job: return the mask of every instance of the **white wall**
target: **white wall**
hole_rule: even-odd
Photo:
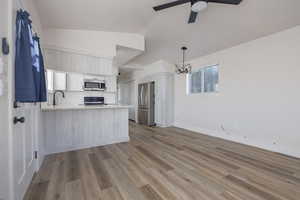
[[[3,67],[5,71],[0,75],[0,80],[2,84],[4,84],[5,91],[4,91],[2,96],[0,96],[0,161],[0,170],[1,174],[0,189],[0,199],[8,199],[9,193],[9,155],[8,157],[9,147],[8,118],[8,106],[7,83],[7,71],[8,67],[7,66],[8,58],[2,54],[2,51],[0,51],[0,58],[3,63]],[[6,0],[1,2],[0,13],[0,38],[8,36],[8,17],[7,19],[8,13],[8,5]]]
[[[290,155],[300,157],[300,148],[299,144],[300,138],[299,130],[300,114],[300,94],[299,90],[300,80],[300,26],[235,47],[191,61],[194,70],[205,65],[220,63],[220,92],[213,94],[204,94],[186,95],[186,78],[182,75],[175,75],[175,126],[197,131],[206,134],[255,146]],[[224,127],[225,131],[220,127]]]
[[[136,34],[109,32],[97,31],[79,30],[56,29],[48,29],[44,31],[44,40],[45,38],[44,46],[52,47],[56,47],[60,49],[74,50],[74,51],[83,53],[99,57],[103,57],[112,58],[116,55],[116,51],[117,45],[123,46],[139,50],[144,51],[145,45],[144,36]]]

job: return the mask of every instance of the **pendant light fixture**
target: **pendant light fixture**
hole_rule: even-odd
[[[184,46],[184,47],[181,48],[181,49],[183,53],[183,61],[181,67],[180,65],[176,65],[176,73],[179,74],[186,74],[191,73],[192,66],[190,64],[186,64],[185,61],[185,53],[187,49],[188,48]]]

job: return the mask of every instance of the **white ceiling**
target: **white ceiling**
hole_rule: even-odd
[[[134,59],[136,56],[140,55],[143,51],[135,49],[122,46],[117,46],[116,56],[115,57],[113,61],[113,65],[117,67],[121,67],[124,66],[130,62],[130,60]]]
[[[180,46],[185,45],[189,48],[188,59],[190,59],[211,53],[276,32],[295,26],[300,24],[300,0],[243,0],[240,6],[235,6],[219,4],[209,4],[208,9],[199,15],[196,24],[187,24],[190,8],[188,4],[183,5],[172,8],[156,13],[152,10],[152,6],[167,2],[170,2],[174,0],[110,0],[106,1],[102,0],[36,0],[37,7],[39,11],[42,23],[45,28],[89,29],[94,30],[139,33],[146,35],[146,52],[135,59],[132,64],[148,64],[157,60],[164,59],[168,61],[176,63],[181,61]]]
[[[155,0],[35,0],[42,22],[44,27],[75,29],[84,29],[105,31],[122,32],[135,33],[143,31],[146,26],[154,16],[154,11],[152,11],[151,6],[155,5]]]

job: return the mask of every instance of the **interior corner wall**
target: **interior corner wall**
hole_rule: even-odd
[[[175,76],[175,126],[234,141],[297,157],[300,157],[300,148],[299,144],[300,138],[299,130],[300,114],[300,94],[299,90],[300,80],[300,26],[262,38],[191,61],[194,70],[212,64],[220,63],[219,82],[219,93],[186,95],[186,80],[185,76]]]

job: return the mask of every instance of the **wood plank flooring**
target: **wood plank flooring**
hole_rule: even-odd
[[[25,200],[132,200],[300,200],[300,159],[295,158],[215,138],[174,127],[168,128],[152,128],[143,126],[130,122],[130,142],[52,155],[47,156],[40,170],[33,179],[32,183],[25,196]]]

